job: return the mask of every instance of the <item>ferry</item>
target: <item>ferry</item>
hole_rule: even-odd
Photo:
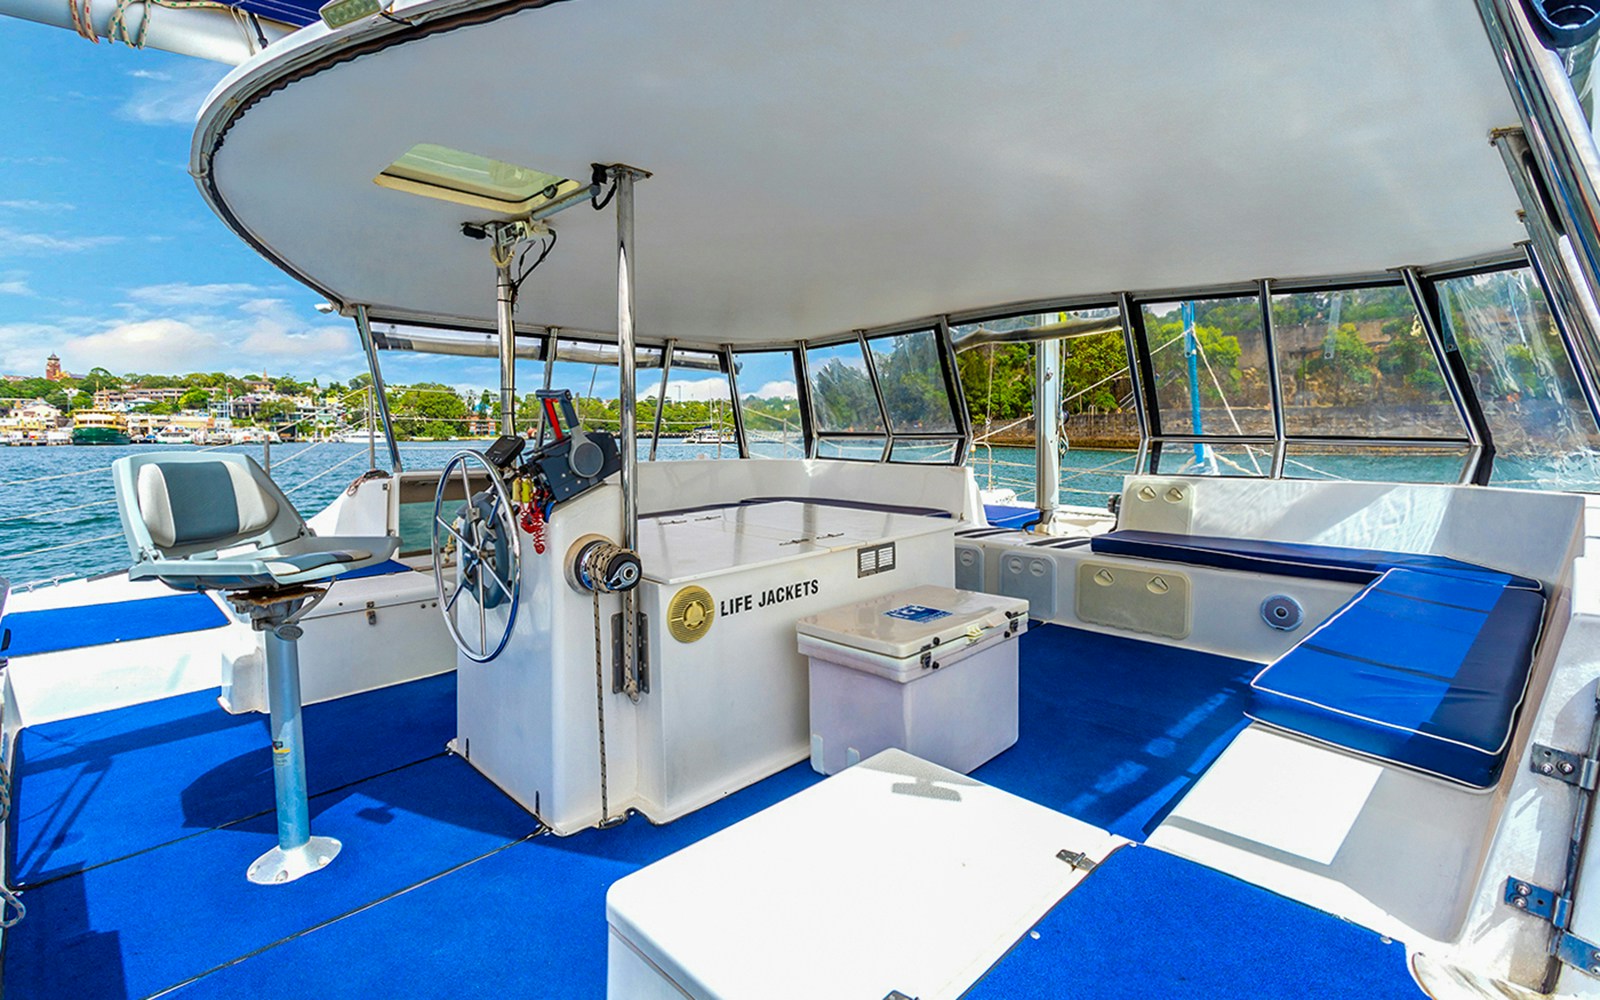
[[[73,423],[70,442],[75,445],[125,445],[131,442],[126,414],[114,411],[89,409],[73,413]]]
[[[1592,843],[1600,759],[1600,572],[1587,551],[1600,511],[1600,159],[1587,110],[1597,27],[1589,7],[1519,0],[1356,0],[1343,4],[804,4],[339,0],[321,9],[246,1],[240,8],[72,7],[79,29],[238,61],[201,108],[188,167],[203,200],[238,238],[349,320],[376,392],[377,460],[322,510],[301,512],[263,467],[240,453],[153,450],[118,457],[108,470],[129,571],[15,591],[4,602],[3,986],[15,997],[387,996],[666,998],[1595,997],[1600,992],[1600,854]],[[409,350],[497,361],[500,437],[422,469],[406,464],[383,395],[385,357]],[[650,461],[638,388],[688,378],[726,381],[732,457]],[[1030,504],[977,488],[973,424],[1000,419],[999,356],[1018,357],[1036,428]],[[1139,431],[1101,504],[1062,506],[1062,417],[1098,392]],[[581,359],[614,377],[618,430],[583,426],[561,362]],[[0,9],[65,22],[65,11],[3,0]],[[1111,370],[1079,378],[1098,351]]]

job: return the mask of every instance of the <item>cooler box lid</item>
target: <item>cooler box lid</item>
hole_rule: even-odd
[[[919,657],[923,651],[949,643],[984,638],[992,631],[1003,632],[1009,623],[1020,618],[1025,627],[1029,606],[1025,599],[925,585],[825,611],[799,619],[796,627],[799,635],[902,660]]]

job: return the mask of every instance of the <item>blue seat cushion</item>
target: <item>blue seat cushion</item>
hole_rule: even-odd
[[[1391,568],[1308,637],[1261,672],[1252,683],[1251,718],[1308,737],[1401,764],[1474,787],[1489,787],[1498,780],[1527,684],[1542,623],[1544,600],[1537,591],[1518,588],[1503,574],[1481,573],[1477,578],[1448,567],[1443,571]]]
[[[1543,588],[1538,580],[1499,572],[1441,555],[1237,538],[1189,535],[1133,530],[1119,530],[1094,537],[1091,550],[1101,554],[1126,556],[1296,577],[1330,580],[1365,585],[1390,568],[1422,569],[1438,574],[1480,578],[1487,576],[1502,578],[1509,587],[1539,592]]]
[[[1030,527],[1039,521],[1042,513],[1035,508],[996,504],[984,504],[985,517],[991,526],[1003,528],[1021,529]]]

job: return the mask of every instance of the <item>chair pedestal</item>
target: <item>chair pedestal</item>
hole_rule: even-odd
[[[252,862],[246,875],[253,884],[282,884],[324,868],[339,852],[342,844],[334,838],[311,836],[303,743],[301,694],[297,642],[303,631],[294,621],[308,599],[320,600],[322,591],[306,587],[285,591],[230,593],[229,600],[243,613],[250,615],[254,629],[264,632],[279,845]]]

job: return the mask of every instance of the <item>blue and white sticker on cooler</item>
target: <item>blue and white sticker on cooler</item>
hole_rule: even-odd
[[[951,616],[951,612],[914,604],[910,604],[885,612],[887,616],[915,622],[925,622]]]

